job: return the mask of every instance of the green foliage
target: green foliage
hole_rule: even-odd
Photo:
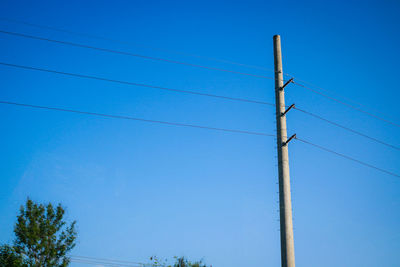
[[[150,257],[151,265],[152,266],[161,266],[170,267],[172,266],[167,266],[167,261],[165,258],[164,260],[156,256],[152,256]]]
[[[194,262],[192,262],[188,260],[184,257],[174,257],[175,261],[176,262],[172,265],[168,265],[167,262],[166,264],[167,260],[162,260],[156,256],[151,256],[150,259],[152,263],[152,266],[172,267],[208,267],[202,260]]]
[[[32,200],[28,199],[25,206],[21,206],[19,215],[14,230],[16,237],[14,245],[15,252],[25,259],[29,267],[63,267],[69,265],[69,259],[66,255],[75,245],[76,234],[75,227],[75,221],[68,225],[63,219],[65,211],[60,204],[55,209],[50,202],[47,206],[35,203]]]
[[[173,267],[207,267],[207,265],[203,263],[203,261],[202,260],[194,262],[192,262],[183,257],[180,257],[176,258],[176,261]]]
[[[22,255],[17,254],[14,248],[8,245],[1,245],[0,248],[0,266],[3,267],[27,267],[27,265],[21,256]]]

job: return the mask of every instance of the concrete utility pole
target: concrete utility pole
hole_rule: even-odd
[[[273,37],[274,53],[275,87],[276,105],[277,144],[278,156],[279,188],[280,220],[281,248],[281,267],[295,267],[294,244],[291,200],[290,179],[289,168],[288,143],[295,135],[288,139],[287,137],[286,120],[286,116],[284,91],[284,87],[292,81],[290,79],[285,85],[283,82],[282,55],[281,50],[281,42],[279,34]]]

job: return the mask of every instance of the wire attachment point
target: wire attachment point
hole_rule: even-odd
[[[292,135],[286,142],[283,142],[282,146],[286,146],[292,139],[297,139],[296,136],[296,134]]]
[[[282,118],[284,116],[285,116],[287,112],[293,108],[295,108],[295,104],[290,105],[283,113],[281,113]]]
[[[294,83],[294,78],[292,78],[288,80],[280,89],[282,91],[288,84],[293,83]]]

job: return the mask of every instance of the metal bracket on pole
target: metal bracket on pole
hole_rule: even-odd
[[[292,78],[288,80],[280,89],[281,90],[283,90],[288,84],[293,83],[294,78]]]
[[[283,142],[282,146],[286,146],[292,139],[296,138],[296,134],[292,135],[286,142]]]
[[[287,112],[293,108],[295,108],[295,104],[293,104],[289,106],[281,115],[281,116],[285,116]]]

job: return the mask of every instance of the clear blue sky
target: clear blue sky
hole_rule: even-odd
[[[12,230],[18,208],[28,196],[37,201],[62,202],[68,209],[68,218],[78,220],[79,239],[72,254],[146,262],[151,255],[167,258],[183,255],[193,259],[203,258],[215,267],[280,266],[276,152],[274,138],[218,132],[39,110],[3,105],[0,109],[1,182],[0,191],[0,242],[12,242]],[[285,72],[330,90],[333,96],[343,96],[364,104],[369,111],[379,113],[396,122],[400,121],[398,76],[400,56],[399,1],[51,1],[4,1],[0,5],[0,16],[167,49],[273,68],[272,35],[281,34]],[[290,145],[292,192],[297,266],[317,267],[358,266],[400,266],[400,179],[313,148],[294,140]],[[274,107],[229,101],[68,77],[0,66],[1,80],[1,100],[134,116],[144,118],[271,133],[275,132]],[[274,102],[274,85],[270,80],[134,58],[0,34],[0,61],[176,88]],[[288,130],[300,137],[400,174],[400,152],[380,145],[292,110],[288,116]],[[332,102],[292,84],[285,90],[288,102],[393,144],[400,145],[400,129]],[[15,31],[92,45],[270,76],[273,72],[235,66],[126,44],[97,40],[0,21],[0,29]]]

